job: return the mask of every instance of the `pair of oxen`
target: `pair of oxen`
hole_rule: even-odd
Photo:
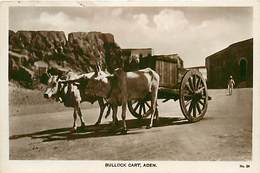
[[[72,72],[69,72],[63,77],[53,75],[49,75],[48,86],[44,94],[44,98],[56,98],[56,100],[63,103],[67,107],[74,107],[73,119],[74,118],[72,130],[74,133],[77,129],[76,120],[78,115],[81,122],[81,127],[85,127],[85,123],[83,119],[80,107],[80,103],[86,101],[93,103],[98,100],[100,111],[99,117],[95,125],[100,124],[106,106],[112,108],[113,116],[113,124],[118,124],[117,113],[118,107],[122,105],[122,115],[123,127],[121,133],[125,134],[127,133],[126,118],[126,106],[128,101],[133,100],[141,100],[145,98],[150,98],[151,102],[151,107],[143,116],[151,115],[150,123],[146,128],[152,128],[154,116],[158,120],[157,97],[159,85],[159,76],[156,72],[149,68],[144,69],[131,72],[125,72],[119,67],[113,74],[109,74],[102,71],[89,73],[78,75]]]

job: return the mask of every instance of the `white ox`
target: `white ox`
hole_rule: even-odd
[[[112,107],[113,111],[113,118],[115,122],[117,119],[117,107],[122,105],[122,112],[123,128],[122,133],[127,133],[126,123],[125,118],[126,120],[126,106],[128,101],[133,100],[139,100],[143,99],[148,96],[151,100],[151,108],[147,111],[145,116],[151,115],[150,124],[146,127],[150,129],[153,125],[153,119],[156,112],[156,119],[158,119],[157,102],[157,97],[159,85],[159,76],[156,72],[149,68],[131,72],[125,72],[121,69],[117,69],[112,76],[100,74],[96,77],[88,79],[87,89],[86,89],[88,93],[94,95],[92,96],[107,98],[108,102]]]
[[[80,103],[86,101],[93,103],[96,101],[98,101],[100,108],[100,112],[99,117],[95,125],[97,125],[101,122],[102,116],[106,106],[102,97],[98,97],[91,95],[88,94],[85,90],[87,84],[85,80],[78,80],[77,82],[71,83],[63,83],[60,81],[67,80],[71,80],[80,78],[90,78],[95,74],[94,72],[85,74],[79,76],[72,72],[68,72],[62,80],[58,75],[51,76],[53,75],[49,75],[48,86],[44,94],[45,99],[46,98],[56,98],[56,101],[62,102],[66,107],[73,107],[74,109],[73,118],[74,118],[72,131],[76,131],[77,130],[76,119],[77,121],[77,116],[78,114],[81,122],[81,127],[85,127],[85,123],[83,118],[82,115],[80,107]]]

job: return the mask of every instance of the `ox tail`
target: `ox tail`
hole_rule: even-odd
[[[149,70],[149,74],[151,77],[151,81],[149,87],[149,92],[153,92],[152,91],[153,82],[156,81],[158,82],[158,88],[159,86],[159,75],[151,69]]]
[[[151,77],[151,81],[149,85],[149,93],[153,92],[152,91],[152,82],[154,79],[154,75],[152,71],[150,69],[149,74]]]

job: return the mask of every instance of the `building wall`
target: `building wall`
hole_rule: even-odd
[[[227,88],[227,81],[231,74],[236,83],[236,87],[253,87],[253,39],[248,40],[242,41],[231,45],[227,48],[220,51],[206,58],[207,78],[208,88]]]

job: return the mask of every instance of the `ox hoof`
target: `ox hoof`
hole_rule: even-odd
[[[75,128],[70,129],[71,134],[72,133],[76,133],[77,132],[77,128],[73,127]]]
[[[126,135],[127,133],[127,129],[122,129],[121,132],[122,135]]]
[[[119,122],[117,121],[112,121],[111,124],[113,127],[118,127],[119,126]]]
[[[77,128],[81,131],[82,131],[86,129],[86,126],[85,125],[81,125],[80,128]]]
[[[82,123],[80,128],[85,128],[86,127],[85,123]]]
[[[153,127],[155,127],[159,126],[160,122],[159,117],[157,120],[156,118],[153,124]]]
[[[111,128],[118,128],[119,124],[120,123],[116,123],[112,122],[111,126],[113,127]]]
[[[100,122],[97,122],[93,125],[95,126],[99,126]]]
[[[153,126],[149,125],[145,127],[147,128],[145,129],[148,129],[153,128],[151,127]]]

